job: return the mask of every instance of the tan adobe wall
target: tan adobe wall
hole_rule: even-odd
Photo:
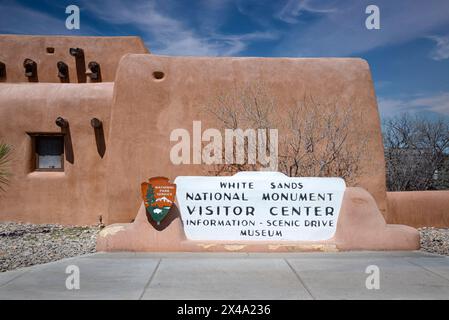
[[[69,66],[69,82],[77,83],[80,82],[90,82],[89,78],[85,81],[80,77],[78,80],[76,64],[76,59],[69,54],[69,49],[73,47],[83,48],[84,52],[84,64],[86,69],[90,61],[95,61],[100,64],[102,81],[105,82],[110,82],[114,80],[119,61],[126,53],[147,53],[149,52],[139,37],[89,37],[45,36],[5,35],[0,35],[0,62],[4,63],[6,67],[6,78],[0,78],[0,82],[16,83],[19,82],[29,82],[29,78],[25,77],[23,63],[26,58],[31,59],[37,63],[37,82],[44,82],[59,83],[62,81],[58,77],[57,61],[63,61]],[[54,48],[54,54],[47,53],[47,48]]]
[[[124,57],[120,64],[115,83],[111,119],[110,143],[107,155],[107,175],[106,179],[108,214],[108,223],[131,221],[135,216],[141,202],[138,190],[140,183],[153,176],[168,176],[171,180],[180,175],[205,175],[202,165],[172,165],[169,156],[171,147],[175,144],[169,140],[172,129],[185,128],[192,134],[192,120],[202,120],[203,129],[217,126],[203,110],[212,97],[223,91],[231,91],[245,86],[248,82],[265,83],[271,94],[275,94],[281,99],[278,113],[286,115],[292,101],[301,101],[306,94],[321,102],[337,99],[342,108],[352,106],[351,132],[348,140],[350,144],[357,145],[365,135],[368,139],[366,151],[360,164],[363,174],[358,185],[367,189],[374,197],[382,213],[386,212],[385,166],[378,110],[369,67],[365,60],[357,59],[229,58],[196,58],[130,54]],[[161,81],[151,76],[157,71],[163,72],[165,76]]]
[[[449,191],[412,191],[408,192],[387,192],[388,206],[388,214],[386,218],[388,223],[399,223],[409,225],[417,228],[426,226],[441,227],[449,227]]]
[[[283,99],[281,106],[290,106],[289,101],[300,99],[306,94],[311,94],[316,99],[339,99],[343,108],[351,104],[355,110],[349,142],[357,145],[361,136],[369,136],[366,155],[360,164],[364,173],[359,185],[367,189],[374,197],[384,215],[386,208],[385,175],[383,150],[377,106],[368,64],[361,59],[286,59],[246,58],[188,58],[130,54],[121,60],[115,84],[0,84],[0,137],[14,146],[16,159],[12,163],[13,176],[7,192],[0,201],[1,221],[55,222],[67,224],[95,224],[101,214],[105,223],[128,222],[134,219],[141,202],[139,188],[141,182],[153,176],[166,176],[173,180],[178,175],[205,174],[203,165],[173,165],[169,158],[170,149],[176,143],[168,141],[172,129],[184,128],[191,132],[193,120],[203,120],[203,129],[217,126],[202,110],[212,96],[223,90],[232,90],[243,86],[248,82],[265,82],[271,91]],[[26,132],[57,132],[61,129],[54,124],[58,115],[66,118],[70,124],[74,155],[74,164],[65,161],[65,173],[30,172],[31,141]],[[102,159],[97,152],[94,132],[89,122],[94,116],[103,121],[106,140],[106,154]],[[165,76],[161,81],[153,77],[154,71],[164,72]],[[280,108],[279,115],[288,112]]]
[[[113,83],[85,84],[0,84],[0,139],[14,147],[10,164],[12,175],[6,192],[0,195],[0,221],[17,221],[38,223],[85,224],[98,224],[98,215],[105,215],[106,207],[104,201],[106,165],[97,150],[94,130],[90,125],[91,118],[96,117],[103,122],[106,144],[106,154],[108,150],[108,137],[110,109],[113,87]],[[64,161],[64,172],[32,172],[32,149],[31,137],[26,133],[57,133],[62,131],[55,123],[55,119],[60,116],[68,120],[73,152],[73,161]]]

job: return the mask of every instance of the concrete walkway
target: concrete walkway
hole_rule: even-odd
[[[352,252],[348,253],[293,253],[289,254],[201,253],[98,253],[41,265],[25,268],[0,274],[0,299],[449,299],[449,258],[420,252]],[[75,264],[80,270],[80,290],[70,290],[66,289],[66,267]],[[370,274],[364,273],[369,265],[378,266],[380,289],[367,289],[365,283]]]

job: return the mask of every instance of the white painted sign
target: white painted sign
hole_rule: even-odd
[[[177,192],[176,196],[187,238],[191,240],[278,241],[301,241],[324,240],[331,238],[335,232],[343,196],[346,187],[343,178],[310,178],[288,177],[281,173],[275,172],[241,172],[233,176],[227,177],[203,176],[181,176],[176,178]]]

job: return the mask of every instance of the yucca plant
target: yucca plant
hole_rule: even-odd
[[[8,183],[8,178],[10,174],[8,170],[8,163],[10,159],[11,147],[10,145],[4,143],[0,143],[0,191],[5,191],[5,187]]]

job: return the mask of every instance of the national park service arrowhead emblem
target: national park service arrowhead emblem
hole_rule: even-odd
[[[166,217],[172,206],[175,198],[176,192],[176,184],[170,183],[168,178],[162,177],[154,177],[149,179],[149,182],[143,182],[141,185],[141,191],[143,200],[147,211],[150,215],[153,220],[159,225],[162,220]]]

